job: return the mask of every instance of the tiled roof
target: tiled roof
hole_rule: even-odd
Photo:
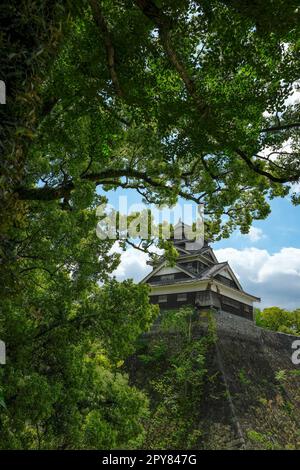
[[[223,263],[219,263],[210,267],[199,273],[197,273],[185,267],[184,268],[185,271],[190,273],[194,277],[190,279],[179,279],[167,280],[152,281],[153,284],[162,284],[166,285],[168,284],[170,285],[176,283],[189,282],[197,280],[208,280],[215,274],[223,267],[227,265],[227,264],[228,263],[224,262]],[[148,282],[151,283],[151,277]]]
[[[199,279],[203,279],[201,280],[212,278],[210,277],[217,273],[220,269],[226,266],[228,264],[225,262],[221,262],[223,263],[218,263],[212,266],[200,273],[199,274]]]

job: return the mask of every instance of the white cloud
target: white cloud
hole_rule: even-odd
[[[295,183],[291,185],[291,190],[292,192],[299,193],[300,191],[300,181],[299,183]]]
[[[259,155],[265,158],[269,158],[271,161],[275,161],[278,157],[280,152],[283,152],[287,154],[291,154],[291,155],[295,153],[295,143],[294,139],[290,138],[283,142],[281,148],[271,147],[265,147],[259,151]],[[284,106],[292,106],[294,107],[300,104],[300,82],[296,81],[293,85],[292,89],[289,95],[284,102]],[[262,114],[266,118],[270,118],[273,116],[274,119],[274,113],[273,115],[266,111]]]
[[[287,154],[292,154],[294,153],[293,144],[293,140],[290,138],[285,141],[284,141],[279,149],[275,147],[266,147],[259,151],[259,156],[261,156],[265,158],[269,158],[272,162],[277,160],[280,152],[283,152]]]
[[[149,266],[146,263],[149,258],[146,254],[136,249],[132,248],[129,249],[124,252],[120,248],[117,243],[116,243],[111,250],[111,252],[116,252],[121,253],[121,261],[117,269],[112,273],[119,281],[123,281],[125,279],[132,278],[136,282],[138,282],[144,277],[153,269]]]
[[[300,83],[299,82],[295,82],[292,90],[290,94],[286,99],[284,103],[285,106],[294,105],[298,104],[300,101],[300,91],[299,87]]]
[[[285,100],[284,102],[284,106],[294,106],[300,103],[300,81],[295,81],[289,95],[288,96]],[[274,116],[274,114],[267,112],[269,111],[264,111],[263,114],[264,117],[267,118]]]
[[[249,232],[247,235],[251,242],[256,242],[266,237],[262,229],[255,227],[251,227]]]
[[[270,256],[269,257],[268,262],[263,265],[259,273],[259,281],[263,282],[275,274],[280,274],[284,275],[297,276],[299,279],[299,284],[300,282],[300,249],[292,248],[283,248],[281,251]],[[299,293],[300,296],[300,290]]]
[[[216,250],[216,255],[220,261],[228,261],[238,276],[245,290],[252,294],[262,298],[262,307],[271,306],[275,305],[290,309],[300,307],[300,249],[291,247],[287,248],[283,248],[278,252],[270,255],[267,250],[262,250],[255,248],[250,248],[239,250],[231,248]]]

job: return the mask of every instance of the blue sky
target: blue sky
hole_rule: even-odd
[[[237,231],[229,238],[216,243],[213,246],[219,261],[228,261],[237,275],[244,289],[262,299],[261,308],[276,305],[289,309],[300,308],[300,206],[293,206],[288,198],[278,198],[270,202],[272,211],[266,220],[255,221],[249,235],[242,235]],[[146,264],[147,257],[142,253],[134,249],[130,249],[122,255],[122,261],[115,274],[118,279],[133,278],[137,283],[148,273],[150,268]],[[141,196],[132,190],[118,190],[106,193],[110,203],[117,209],[119,196],[127,196],[129,205],[141,202]]]
[[[251,244],[258,248],[267,249],[270,253],[274,253],[285,247],[292,246],[296,248],[300,248],[300,206],[293,206],[288,198],[278,198],[270,202],[272,211],[266,220],[257,221],[256,220],[252,226],[262,231],[262,237],[255,241],[253,239]],[[215,244],[215,248],[224,248],[233,247],[238,249],[242,249],[249,245],[250,242],[249,237],[243,237],[238,233],[234,233],[229,239],[221,241]]]
[[[237,249],[242,249],[249,245],[249,242],[253,242],[257,248],[266,249],[272,254],[284,247],[291,246],[296,248],[300,248],[300,206],[293,206],[288,197],[283,198],[276,198],[270,202],[272,211],[266,220],[255,221],[253,227],[259,231],[262,231],[262,237],[257,232],[257,237],[242,236],[238,231],[231,235],[230,239],[224,239],[214,244],[214,249],[233,247]],[[133,190],[118,190],[105,193],[110,203],[116,208],[118,207],[118,198],[121,196],[126,196],[128,201],[128,206],[141,202],[142,197]]]

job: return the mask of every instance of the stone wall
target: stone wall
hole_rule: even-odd
[[[207,400],[204,409],[208,407],[211,411],[210,418],[206,420],[207,432],[206,448],[218,448],[218,437],[220,448],[232,448],[236,447],[254,449],[300,448],[300,366],[294,365],[291,359],[293,351],[292,344],[299,337],[270,331],[256,326],[253,322],[237,316],[223,312],[215,314],[217,337],[215,356],[210,358],[211,371],[217,371],[223,386],[227,404],[226,413],[222,402],[223,415],[217,412],[220,405],[218,394],[215,400],[208,383]],[[228,441],[223,435],[228,435]]]
[[[299,337],[274,332],[257,327],[252,321],[224,312],[214,314],[217,340],[208,357],[206,366],[208,371],[203,400],[200,409],[195,410],[199,416],[199,428],[202,433],[196,448],[204,449],[300,449],[300,366],[293,364],[291,359],[293,351],[292,345]],[[147,390],[147,381],[151,382],[151,373],[153,366],[149,370],[138,361],[137,357],[132,357],[129,362],[130,366],[128,370],[133,382]],[[160,339],[167,342],[170,350],[178,344],[178,333],[171,331],[160,331],[160,325],[156,325],[145,337],[150,339],[158,335]],[[207,319],[204,315],[193,329],[193,341],[196,341],[206,333]],[[141,377],[136,383],[136,376]]]

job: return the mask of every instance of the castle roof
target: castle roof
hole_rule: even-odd
[[[163,285],[184,284],[206,281],[208,282],[213,281],[217,283],[221,283],[231,289],[238,291],[246,296],[250,297],[254,300],[259,301],[260,299],[245,292],[242,287],[238,279],[228,263],[229,262],[219,262],[216,257],[213,250],[209,244],[209,240],[195,240],[187,239],[186,235],[186,231],[192,228],[184,224],[180,221],[174,228],[173,236],[169,239],[174,245],[178,252],[178,257],[174,266],[170,268],[164,255],[160,257],[158,263],[155,264],[151,273],[146,276],[141,282],[146,282],[153,286]]]

